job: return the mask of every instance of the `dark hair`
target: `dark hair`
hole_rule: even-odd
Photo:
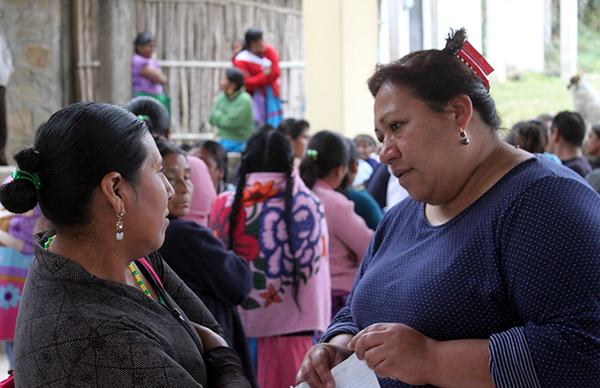
[[[227,181],[227,170],[228,164],[227,151],[218,143],[214,141],[210,140],[199,140],[193,144],[192,148],[200,148],[205,150],[211,154],[215,160],[217,165],[217,169],[225,168],[225,172],[223,178],[224,181]]]
[[[147,133],[144,123],[126,110],[120,107],[104,103],[85,102],[71,105],[54,113],[39,131],[33,148],[25,149],[17,153],[14,157],[18,164],[18,169],[38,176],[42,186],[36,191],[35,186],[29,180],[17,179],[0,187],[0,200],[7,210],[17,213],[23,213],[35,207],[38,202],[45,217],[49,219],[57,229],[76,229],[89,223],[90,219],[90,208],[94,192],[106,174],[115,171],[119,173],[134,186],[138,182],[147,151],[143,144],[144,137]]]
[[[278,131],[279,131],[285,135],[290,136],[294,141],[300,136],[307,130],[309,129],[309,124],[306,120],[291,118],[289,118],[281,121],[278,127]]]
[[[345,139],[340,135],[328,130],[318,132],[310,138],[307,148],[307,154],[303,158],[300,167],[300,173],[301,177],[307,186],[312,189],[317,179],[327,176],[333,170],[339,166],[348,164],[349,154]],[[316,156],[309,155],[309,151],[316,151]]]
[[[348,152],[348,162],[347,164],[348,170],[340,185],[337,189],[338,191],[343,192],[352,185],[353,181],[350,181],[350,175],[352,174],[351,170],[355,162],[360,159],[360,154],[356,145],[354,141],[348,138],[344,138],[347,146]]]
[[[591,126],[591,129],[599,139],[600,137],[600,124],[595,124]]]
[[[294,247],[292,240],[292,213],[293,186],[294,182],[292,177],[293,167],[293,151],[289,142],[285,136],[272,128],[263,127],[263,129],[256,132],[249,138],[241,154],[238,183],[229,218],[229,229],[228,233],[229,249],[233,248],[233,236],[237,221],[237,217],[246,184],[247,174],[259,172],[275,172],[286,173],[286,186],[284,196],[285,209],[284,214],[288,243],[294,264],[293,268],[292,287],[294,300],[298,306],[297,298],[300,278],[299,271],[299,266],[296,262]]]
[[[226,70],[225,73],[226,76],[229,81],[235,83],[236,87],[235,91],[237,91],[243,87],[244,85],[244,74],[239,68],[235,67],[231,67]]]
[[[372,136],[365,134],[360,134],[354,138],[354,143],[358,142],[359,141],[363,141],[367,142],[370,146],[375,147],[376,145],[375,141]]]
[[[163,158],[168,155],[173,154],[184,155],[184,152],[179,148],[169,141],[164,138],[155,136],[154,139],[160,154]]]
[[[250,49],[251,42],[255,42],[260,40],[263,36],[263,31],[257,28],[251,28],[246,31],[245,36],[245,46],[243,46],[247,49]]]
[[[410,90],[414,97],[420,99],[433,111],[442,112],[451,99],[462,94],[467,95],[471,100],[474,108],[479,114],[484,122],[495,131],[499,128],[501,121],[497,113],[494,101],[489,93],[489,87],[484,84],[482,80],[467,64],[456,56],[466,40],[466,30],[462,28],[456,31],[452,29],[446,40],[446,47],[442,50],[433,49],[413,52],[396,61],[389,64],[377,65],[375,72],[368,81],[368,87],[374,98],[382,86],[387,83],[404,87]]]
[[[132,99],[123,107],[137,116],[148,116],[148,120],[144,118],[145,123],[152,134],[157,134],[165,137],[170,127],[170,120],[168,112],[164,106],[155,98],[147,96],[141,96]]]
[[[546,139],[545,135],[546,129],[543,123],[538,120],[531,120],[520,122],[514,125],[507,139],[508,144],[518,145],[525,150],[532,153],[543,153],[545,145]]]
[[[139,33],[134,41],[134,52],[138,54],[137,47],[142,47],[149,43],[153,41],[155,41],[155,37],[149,32],[145,31]]]
[[[564,111],[559,113],[553,118],[551,128],[552,134],[556,130],[558,130],[559,135],[563,138],[565,142],[580,148],[585,137],[586,129],[585,123],[581,115],[576,112]]]

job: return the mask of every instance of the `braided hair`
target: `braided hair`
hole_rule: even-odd
[[[239,210],[247,179],[247,174],[259,172],[274,172],[285,173],[286,183],[284,198],[284,217],[287,234],[287,241],[293,264],[292,283],[293,298],[298,307],[298,293],[300,278],[300,269],[296,260],[293,239],[292,226],[293,188],[294,182],[292,177],[293,169],[293,151],[289,142],[285,136],[272,127],[264,125],[249,138],[241,155],[241,162],[238,174],[238,183],[229,218],[229,228],[228,233],[229,249],[233,249],[233,241],[234,231],[238,221]]]

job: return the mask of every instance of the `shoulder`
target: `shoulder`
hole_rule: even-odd
[[[132,64],[137,65],[145,65],[149,63],[150,63],[151,60],[148,58],[146,58],[136,53],[132,57]]]

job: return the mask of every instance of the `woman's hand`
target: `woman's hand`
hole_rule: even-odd
[[[330,343],[314,345],[306,354],[296,377],[296,384],[306,381],[312,388],[335,388],[335,383],[331,373],[331,369],[343,361],[351,355],[351,352],[343,346]]]
[[[216,347],[225,346],[223,347],[228,347],[228,345],[223,337],[222,337],[210,329],[206,327],[190,321],[192,325],[200,337],[203,343],[205,350],[210,350]]]
[[[348,345],[348,350],[355,351],[358,358],[366,360],[368,366],[375,371],[378,376],[382,378],[392,377],[410,385],[423,385],[428,383],[430,371],[435,368],[435,360],[434,353],[438,342],[405,325],[397,323],[378,323],[365,328],[354,337]]]

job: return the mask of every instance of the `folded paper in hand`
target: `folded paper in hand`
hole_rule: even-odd
[[[335,367],[331,371],[337,388],[380,388],[378,380],[374,371],[368,367],[365,361],[359,361],[355,353],[353,355]],[[294,388],[311,388],[305,381]]]

